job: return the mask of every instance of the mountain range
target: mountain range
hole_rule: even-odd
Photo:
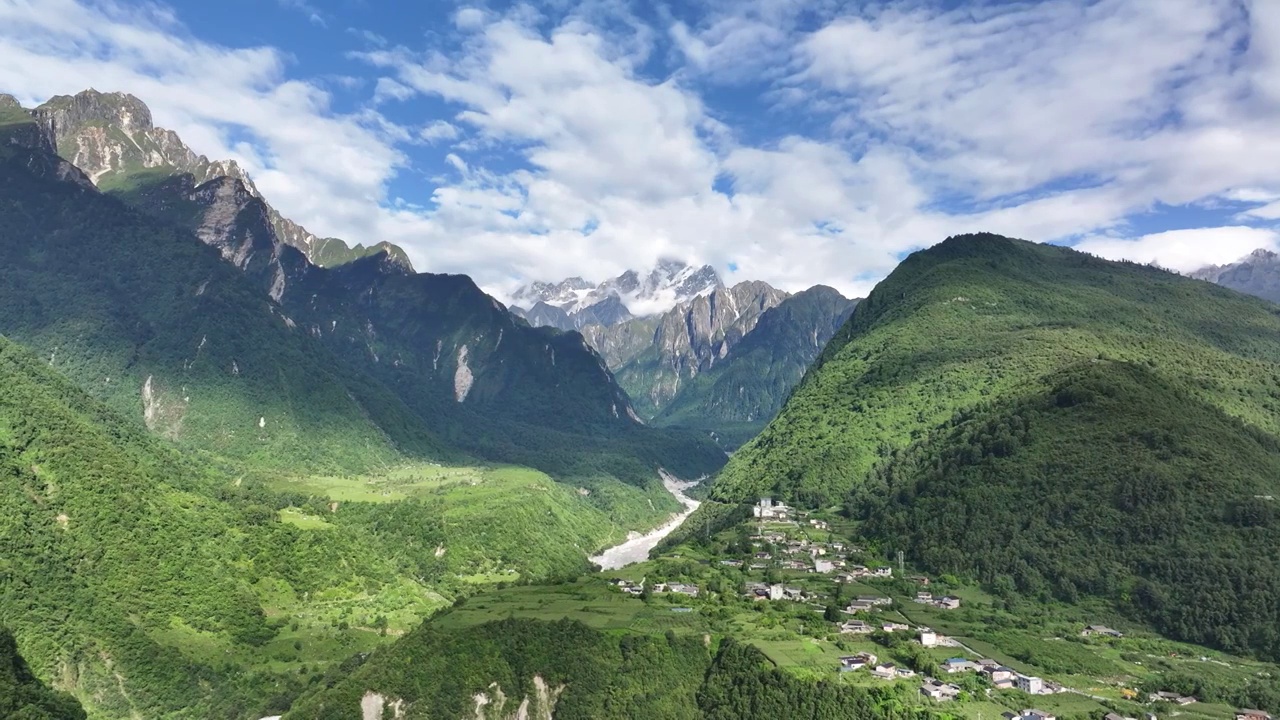
[[[728,288],[711,266],[691,267],[677,260],[664,260],[648,273],[630,271],[597,286],[576,277],[557,283],[534,283],[515,292],[513,302],[533,303],[526,309],[512,308],[532,324],[580,331],[590,346],[600,353],[631,399],[640,418],[656,424],[695,428],[710,432],[722,446],[733,449],[752,436],[776,413],[783,398],[856,304],[830,288],[816,287],[795,296],[758,281],[743,281]],[[734,350],[763,322],[766,329],[742,353]],[[634,315],[625,303],[637,304],[660,311]],[[714,368],[716,380],[698,378]]]
[[[552,326],[564,330],[579,330],[589,325],[613,326],[639,315],[651,315],[690,301],[725,286],[712,266],[692,267],[679,260],[665,259],[645,274],[632,270],[598,284],[593,284],[577,276],[557,283],[535,282],[519,288],[511,297],[512,310],[529,319],[531,324]]]
[[[278,215],[243,179],[225,175],[205,181],[173,164],[118,162],[119,152],[93,153],[99,183],[112,179],[103,193],[88,175],[56,155],[60,128],[76,124],[115,137],[131,131],[169,137],[151,128],[146,107],[126,97],[82,93],[69,118],[49,112],[72,101],[59,98],[29,113],[7,99],[0,201],[4,203],[0,272],[9,309],[0,320],[0,331],[34,349],[99,396],[168,437],[233,458],[292,467],[355,467],[397,456],[470,457],[529,465],[560,475],[612,474],[642,482],[654,480],[657,465],[692,476],[716,469],[724,457],[709,440],[643,426],[604,362],[578,335],[528,326],[465,277],[414,273],[388,252],[377,252],[326,269],[277,234]],[[292,451],[304,437],[321,450]]]
[[[131,96],[89,91],[28,110],[0,95],[0,548],[0,717],[464,717],[883,718],[935,720],[1029,702],[969,676],[951,706],[920,703],[919,679],[866,684],[835,669],[855,651],[873,651],[927,677],[950,655],[885,631],[855,638],[838,621],[849,586],[818,569],[884,567],[928,574],[935,591],[962,594],[963,610],[910,606],[911,578],[862,579],[903,620],[940,629],[1029,672],[1092,678],[1090,693],[1036,698],[1067,718],[1138,712],[1123,688],[1161,689],[1194,675],[1194,692],[1280,710],[1280,576],[1280,305],[1240,293],[1271,294],[1278,257],[1266,251],[1192,277],[990,234],[960,235],[909,256],[861,302],[820,285],[791,295],[758,281],[726,285],[712,269],[670,260],[596,284],[578,278],[523,288],[510,309],[463,276],[417,273],[394,246],[326,245],[275,211],[239,166],[197,156]],[[587,558],[668,518],[680,505],[656,480],[662,470],[684,477],[712,476],[694,516],[646,563],[601,578]],[[766,495],[811,514],[765,537],[748,507]],[[1135,629],[1133,642],[1077,636],[1083,615]],[[754,599],[760,587],[801,585],[806,602]],[[635,598],[618,590],[641,577],[650,582]],[[1231,707],[1214,703],[1204,718],[1230,717]]]

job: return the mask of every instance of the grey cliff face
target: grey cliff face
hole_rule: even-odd
[[[1280,303],[1280,255],[1267,249],[1258,249],[1236,262],[1220,266],[1209,266],[1189,274],[1194,278],[1204,280],[1276,303]]]
[[[59,154],[84,172],[94,184],[104,189],[122,186],[141,171],[166,170],[175,175],[188,174],[199,184],[225,177],[239,181],[251,195],[263,200],[270,223],[278,238],[301,251],[317,265],[333,266],[384,250],[395,261],[411,269],[407,255],[399,247],[383,243],[367,248],[361,245],[351,247],[337,238],[320,238],[281,214],[265,200],[246,171],[233,160],[212,160],[191,150],[174,131],[154,126],[150,110],[140,99],[124,93],[104,93],[88,89],[73,96],[56,96],[32,111]]]

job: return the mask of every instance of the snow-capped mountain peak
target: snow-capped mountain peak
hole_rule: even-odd
[[[526,311],[541,303],[563,310],[568,319],[560,322],[567,329],[579,328],[587,324],[615,324],[636,315],[658,314],[724,286],[714,268],[708,265],[694,267],[675,259],[662,259],[646,273],[630,270],[596,285],[576,276],[557,283],[533,282],[517,290],[512,296],[512,306]]]

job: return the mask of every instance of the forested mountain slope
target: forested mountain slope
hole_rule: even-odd
[[[1171,637],[1236,652],[1253,652],[1273,660],[1280,657],[1280,557],[1280,445],[1275,436],[1229,416],[1144,363],[1094,359],[1060,371],[1023,396],[965,410],[920,441],[884,460],[851,499],[852,514],[865,520],[864,533],[882,541],[887,554],[900,550],[931,571],[975,577],[1001,594],[1076,602],[1087,594],[1107,598],[1128,615]]]
[[[154,432],[218,454],[282,468],[350,468],[391,461],[401,453],[436,456],[444,451],[413,413],[375,381],[341,368],[334,356],[305,334],[244,276],[189,233],[157,221],[69,178],[40,171],[61,161],[41,147],[14,143],[30,125],[15,125],[0,130],[0,208],[0,332],[31,347],[55,367],[127,416],[143,419]]]
[[[427,466],[387,487],[407,496],[399,499],[348,493],[339,501],[313,494],[306,485],[266,482],[251,474],[223,474],[126,421],[50,370],[45,361],[0,337],[0,503],[0,625],[12,627],[37,674],[73,691],[102,717],[257,717],[285,707],[291,697],[340,660],[379,643],[379,627],[400,631],[492,575],[511,581],[571,576],[588,568],[587,555],[622,536],[620,513],[646,502],[633,487],[597,483],[589,494],[524,469],[453,471]],[[430,482],[430,473],[446,473],[444,481]],[[369,488],[364,480],[346,486]]]
[[[570,620],[550,622],[513,618],[468,628],[444,628],[428,623],[372,657],[354,672],[300,700],[285,717],[289,720],[344,720],[360,713],[367,720],[446,718],[497,718],[667,720],[860,720],[877,716],[897,720],[927,720],[943,716],[927,706],[902,707],[891,687],[870,688],[797,677],[773,667],[760,650],[725,637],[713,646],[709,637],[602,632]]]
[[[0,330],[50,358],[51,363],[127,415],[144,418],[153,431],[219,455],[293,471],[360,469],[389,463],[401,456],[455,458],[465,455],[530,465],[563,476],[612,476],[652,483],[659,465],[686,477],[717,470],[724,456],[709,440],[644,427],[631,418],[629,401],[600,359],[577,335],[527,327],[464,277],[413,274],[381,253],[332,269],[318,267],[276,236],[268,206],[236,179],[223,177],[196,186],[191,175],[160,175],[105,197],[49,150],[50,141],[19,109],[5,128],[0,185]]]
[[[50,137],[58,153],[85,172],[98,187],[105,189],[125,189],[163,177],[187,174],[202,182],[221,177],[231,177],[242,181],[256,197],[262,197],[246,172],[233,160],[211,160],[189,148],[173,131],[153,125],[150,109],[140,99],[122,92],[101,92],[91,89],[69,96],[56,96],[31,111]],[[272,227],[282,241],[299,250],[313,263],[327,267],[338,265],[383,251],[398,264],[411,270],[411,263],[402,248],[383,241],[367,247],[360,244],[349,246],[339,238],[317,236],[284,216],[268,204],[267,210]],[[15,104],[7,95],[0,102]]]
[[[0,627],[0,720],[83,720],[86,716],[79,704],[70,696],[50,689],[33,675],[23,657],[19,654],[15,639],[8,630]]]
[[[221,178],[198,185],[187,175],[141,184],[115,195],[138,208],[192,230],[268,295],[295,327],[329,349],[350,371],[376,379],[406,404],[446,444],[485,459],[525,464],[563,476],[612,475],[634,481],[653,480],[658,465],[690,478],[718,469],[723,458],[710,441],[688,434],[642,427],[625,392],[618,386],[602,359],[575,333],[531,327],[483,292],[468,277],[409,272],[383,255],[373,255],[333,268],[319,268],[276,237],[266,205],[234,178]]]
[[[820,356],[777,418],[730,462],[716,484],[715,495],[728,499],[747,499],[770,492],[814,505],[838,500],[864,481],[871,466],[969,407],[1035,393],[1053,373],[1091,359],[1141,363],[1168,383],[1268,434],[1280,433],[1280,309],[1257,299],[1150,267],[1102,260],[1073,250],[990,235],[959,236],[908,257],[858,307]]]
[[[1109,262],[1074,251],[988,235],[956,237],[909,257],[857,309],[773,423],[728,466],[713,491],[724,499],[773,493],[815,506],[848,497],[850,513],[863,521],[862,531],[888,554],[900,550],[928,571],[976,577],[998,593],[1075,601],[1086,594],[1105,598],[1126,614],[1176,638],[1274,658],[1280,657],[1280,580],[1280,530],[1274,498],[1280,496],[1280,307],[1146,266]]]

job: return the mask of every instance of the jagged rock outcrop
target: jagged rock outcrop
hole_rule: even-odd
[[[0,93],[0,152],[21,153],[21,160],[31,172],[46,178],[74,183],[85,189],[97,189],[92,181],[77,167],[58,156],[51,136],[13,96]]]
[[[1280,304],[1280,255],[1270,250],[1260,248],[1234,263],[1218,266],[1209,266],[1191,273],[1191,277],[1211,282],[1241,292],[1265,299]]]
[[[610,327],[596,326],[584,329],[584,334],[604,357],[612,359],[619,381],[632,397],[642,415],[653,416],[678,393],[683,384],[727,355],[733,346],[753,329],[761,314],[786,299],[789,294],[759,281],[747,281],[728,288],[719,288],[706,295],[700,295],[662,315],[655,325],[648,343],[643,345],[639,342],[640,334],[652,324],[638,319]]]
[[[272,229],[284,243],[299,249],[313,263],[323,266],[336,266],[364,256],[385,252],[391,259],[411,269],[408,257],[401,248],[386,242],[367,247],[359,244],[351,246],[336,238],[321,238],[281,214],[265,201],[246,171],[233,160],[211,160],[187,147],[175,132],[154,125],[150,109],[140,99],[128,94],[115,92],[105,93],[90,89],[72,96],[57,96],[31,111],[60,156],[83,170],[94,183],[105,190],[135,189],[138,185],[153,183],[166,175],[190,175],[197,185],[223,177],[238,180],[251,195],[263,199]]]

